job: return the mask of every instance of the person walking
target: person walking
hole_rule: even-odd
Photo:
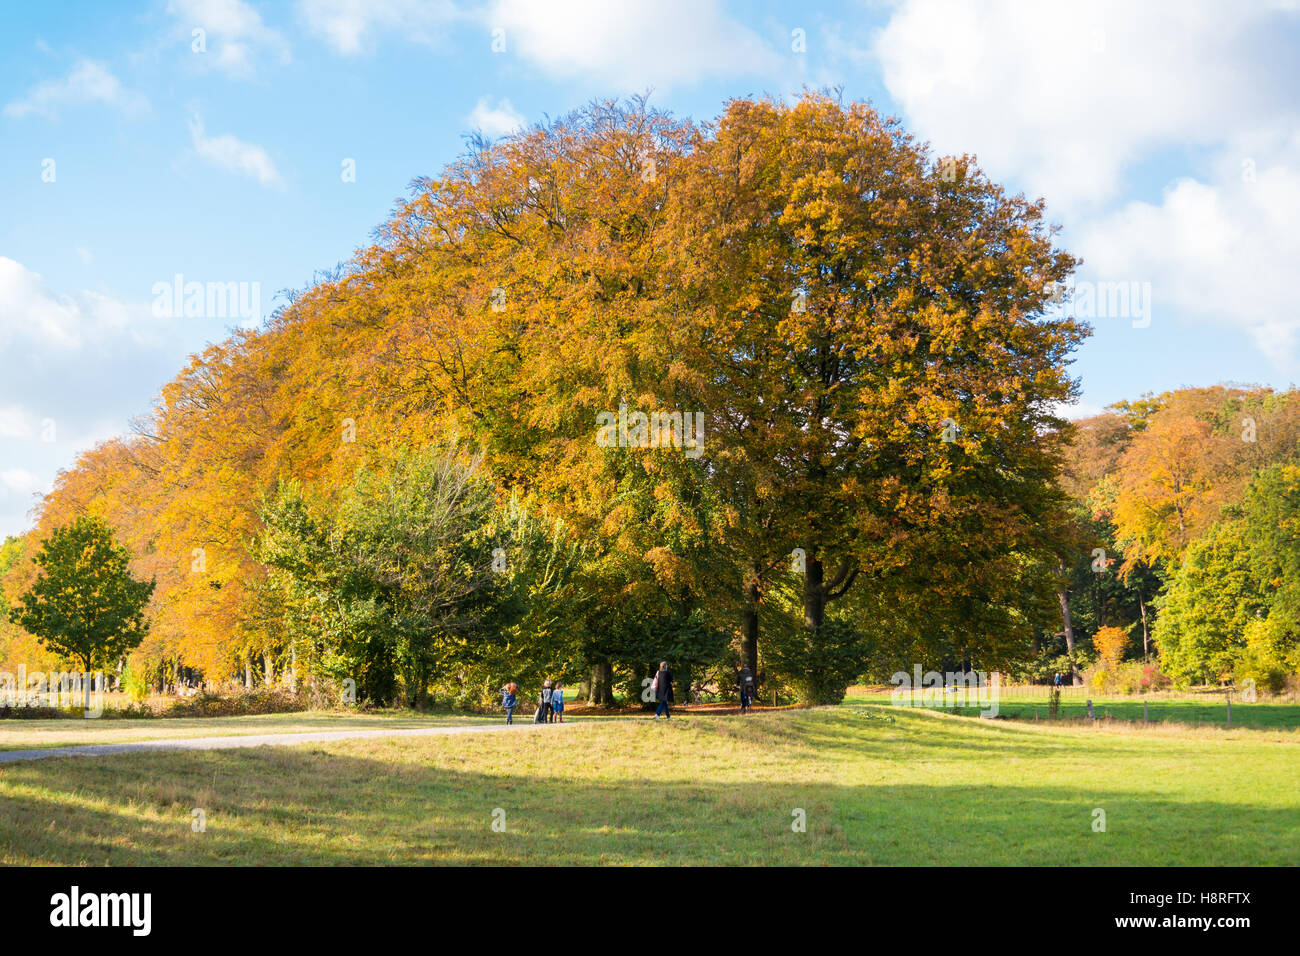
[[[551,679],[545,679],[543,685],[538,712],[536,718],[536,722],[541,723],[546,723],[550,722],[551,715],[552,683]]]
[[[741,710],[742,715],[749,709],[753,698],[754,690],[754,679],[751,671],[742,660],[739,665],[738,676]]]
[[[655,713],[655,718],[658,719],[661,714],[666,719],[670,718],[669,704],[673,702],[672,675],[666,662],[661,662],[654,680],[655,697],[658,702]]]
[[[560,682],[556,681],[552,690],[551,702],[552,716],[552,722],[563,723],[564,698],[564,691]]]
[[[503,704],[506,714],[506,724],[513,724],[513,713],[517,705],[517,684],[510,682],[500,689],[503,696]]]

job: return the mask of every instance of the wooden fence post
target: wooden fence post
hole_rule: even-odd
[[[1225,695],[1227,707],[1227,727],[1231,728],[1231,702],[1230,693]]]

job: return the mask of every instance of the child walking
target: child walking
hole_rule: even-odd
[[[562,684],[557,681],[552,688],[551,706],[553,717],[551,722],[563,723],[564,695]]]
[[[513,724],[513,712],[517,705],[517,686],[513,681],[504,686],[501,690],[503,697],[503,705],[506,712],[506,724]]]

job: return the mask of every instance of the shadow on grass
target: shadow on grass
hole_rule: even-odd
[[[1300,863],[1300,812],[1238,803],[1183,801],[1133,790],[1072,785],[962,785],[791,783],[777,780],[713,783],[703,780],[598,782],[432,767],[410,752],[402,762],[305,747],[124,755],[107,764],[80,760],[9,766],[1,775],[0,859],[13,863],[212,865],[553,864],[587,865],[836,864],[1220,865]],[[1095,808],[1106,810],[1106,833],[1092,831]],[[206,813],[206,831],[192,832],[192,809]],[[797,809],[806,813],[807,833],[791,831]],[[504,820],[505,832],[493,831],[493,820]],[[888,749],[885,739],[865,745]]]

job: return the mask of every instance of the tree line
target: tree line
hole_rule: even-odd
[[[31,557],[53,531],[89,514],[113,530],[139,579],[155,581],[148,628],[130,667],[163,685],[183,667],[251,685],[272,675],[332,688],[351,680],[364,701],[482,700],[506,678],[582,680],[593,703],[636,696],[655,662],[668,658],[686,684],[729,679],[742,658],[771,687],[808,701],[836,701],[855,678],[881,679],[912,664],[1038,673],[1060,653],[1082,671],[1098,628],[1133,624],[1136,605],[1163,657],[1176,658],[1174,566],[1223,505],[1240,503],[1247,479],[1218,483],[1208,500],[1182,478],[1166,503],[1153,451],[1144,486],[1140,451],[1154,442],[1197,444],[1172,424],[1177,397],[1148,398],[1073,429],[1059,411],[1078,391],[1067,364],[1089,328],[1051,308],[1076,261],[1056,246],[1041,203],[1006,194],[969,156],[939,157],[867,106],[812,92],[792,103],[736,99],[711,124],[683,120],[636,101],[598,103],[494,143],[478,139],[437,177],[418,179],[367,248],[294,294],[261,331],[241,330],[193,357],[127,437],[97,445],[59,476],[31,532],[0,550],[3,589],[11,605],[41,574]],[[1236,466],[1284,459],[1294,445],[1260,410],[1259,437]],[[7,624],[0,648],[9,659],[40,654],[27,633]],[[1100,547],[1105,573],[1082,578],[1079,563]],[[1251,403],[1289,408],[1289,397],[1249,391]]]

